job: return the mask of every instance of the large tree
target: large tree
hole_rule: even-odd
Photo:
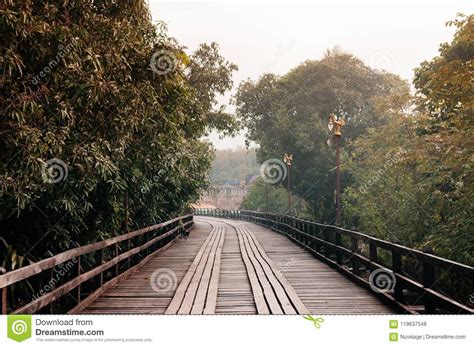
[[[73,242],[85,243],[119,232],[123,216],[123,202],[126,191],[130,200],[130,228],[156,223],[181,212],[206,184],[206,177],[212,158],[211,147],[200,140],[211,128],[232,131],[218,116],[227,117],[222,110],[215,110],[215,95],[231,88],[230,76],[237,67],[219,56],[217,44],[203,45],[191,56],[174,40],[169,38],[163,25],[154,26],[144,0],[58,1],[2,1],[0,7],[1,92],[0,97],[0,182],[1,186],[0,217],[1,238],[21,253],[33,259],[43,256],[45,251],[56,252],[71,246]]]
[[[327,141],[330,136],[327,127],[328,116],[332,113],[345,117],[347,124],[343,130],[343,145],[363,134],[370,128],[386,124],[396,110],[406,107],[409,96],[408,84],[396,76],[387,72],[374,70],[352,55],[333,50],[328,52],[323,59],[305,62],[281,77],[270,74],[263,75],[257,82],[246,81],[240,85],[235,98],[237,114],[248,131],[248,140],[259,144],[258,157],[261,162],[271,158],[281,159],[284,153],[293,153],[292,179],[295,192],[309,203],[314,217],[317,221],[334,222],[334,152],[334,147],[328,147]],[[381,99],[390,100],[390,105],[381,103]],[[346,177],[343,181],[347,184],[350,180]]]
[[[415,72],[414,84],[416,88],[418,113],[414,116],[397,118],[389,124],[356,141],[353,145],[353,157],[349,169],[355,184],[345,192],[344,211],[347,225],[417,248],[432,248],[436,254],[468,264],[474,264],[473,252],[474,242],[473,225],[474,173],[472,164],[474,157],[474,122],[472,89],[474,56],[474,15],[448,23],[457,27],[453,40],[440,46],[439,55],[430,61],[423,62]]]

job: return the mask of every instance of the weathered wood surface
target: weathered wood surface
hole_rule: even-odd
[[[195,217],[195,227],[187,240],[177,240],[174,245],[151,259],[137,272],[104,293],[81,312],[87,314],[127,313],[182,314],[315,314],[380,314],[393,313],[392,309],[381,302],[367,290],[358,286],[339,273],[281,235],[268,229],[248,222],[204,217]],[[150,281],[163,273],[163,290],[153,288]]]

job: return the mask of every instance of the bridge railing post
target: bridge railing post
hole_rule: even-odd
[[[102,265],[103,264],[104,254],[104,250],[103,248],[95,252],[95,267],[98,267]],[[99,289],[103,284],[103,276],[104,278],[103,272],[100,272],[97,277],[96,279],[96,283],[98,286]]]
[[[401,274],[402,272],[402,260],[401,255],[399,251],[393,248],[392,253],[392,269],[394,273],[395,277],[394,297],[397,302],[404,303],[403,287],[401,283],[401,281],[396,281],[396,274]]]
[[[335,231],[335,241],[337,246],[342,247],[342,238],[341,233],[336,230]],[[336,261],[340,266],[342,263],[342,254],[337,248],[336,250]]]
[[[296,239],[301,242],[301,237],[300,233],[293,231],[293,234]],[[299,230],[299,222],[296,220],[294,220],[294,229]]]
[[[369,241],[369,257],[371,262],[378,262],[377,246],[373,241]]]
[[[114,258],[119,256],[119,245],[120,244],[116,243],[114,249],[113,256]],[[115,276],[113,277],[117,277],[119,274],[119,263],[117,262],[116,266],[115,264],[114,274]]]
[[[50,272],[50,276],[51,290],[54,290],[56,287],[55,278],[56,272],[55,267],[52,267],[49,272]],[[53,302],[49,305],[49,312],[50,314],[54,314],[55,312],[55,308],[56,304],[57,303]]]
[[[423,286],[426,288],[431,288],[435,282],[435,271],[433,265],[423,260]],[[429,295],[425,293],[424,297],[425,313],[430,314],[436,313],[436,307],[435,303]],[[422,251],[428,254],[433,254],[433,250],[431,248],[427,248]]]
[[[299,229],[303,232],[302,237],[303,240],[302,240],[305,245],[308,243],[308,239],[306,231],[307,230],[307,226],[306,221],[303,221],[301,224],[301,229]]]
[[[351,237],[351,250],[353,254],[357,254],[360,252],[359,247],[359,241],[357,238],[353,237]],[[352,256],[352,271],[354,274],[358,274],[360,273],[359,268],[359,262],[356,256]]]
[[[330,240],[329,227],[324,227],[323,232],[323,237],[325,242],[330,244]],[[325,243],[324,248],[324,254],[326,258],[330,259],[331,257],[331,251],[329,247]]]
[[[75,272],[75,277],[79,277],[81,274],[82,273],[81,268],[81,256],[78,256],[77,258],[77,262]],[[76,300],[79,305],[81,301],[81,284],[80,284],[76,287],[75,292],[76,290],[75,296],[76,294]]]
[[[288,235],[292,236],[292,230],[290,225],[286,223],[285,224],[285,229],[284,231],[286,235]]]
[[[7,288],[9,287],[4,287],[2,288],[1,299],[1,309],[2,315],[6,315],[8,313],[7,310]]]
[[[314,236],[319,240],[321,239],[321,235],[322,229],[321,231],[321,226],[317,225],[319,226],[314,226]],[[316,250],[316,252],[321,253],[321,246],[320,242],[316,242],[315,248]]]
[[[304,221],[300,221],[299,224],[299,228],[297,229],[301,231],[304,233],[300,233],[301,239],[300,241],[305,244],[306,244],[306,240],[307,240],[305,233],[304,235],[305,227],[305,223]]]

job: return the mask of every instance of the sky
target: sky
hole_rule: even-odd
[[[167,1],[149,0],[150,10],[154,21],[164,21],[168,26],[168,34],[177,39],[179,43],[187,47],[189,54],[202,43],[218,42],[223,57],[239,66],[239,71],[233,74],[234,89],[218,99],[221,104],[228,104],[231,96],[241,81],[248,79],[255,80],[264,73],[270,72],[282,75],[306,60],[316,60],[322,58],[326,50],[337,46],[344,51],[353,54],[372,67],[392,72],[411,82],[414,70],[422,61],[431,59],[437,55],[440,43],[450,41],[455,29],[444,26],[446,22],[455,18],[457,13],[472,14],[474,6],[472,1],[415,1],[401,0],[396,2],[386,1],[306,1],[302,2],[288,1],[219,1],[212,2],[190,1]],[[211,134],[210,139],[217,149],[232,148],[244,145],[244,135],[219,139],[218,134]],[[233,111],[233,106],[228,106],[228,111]]]

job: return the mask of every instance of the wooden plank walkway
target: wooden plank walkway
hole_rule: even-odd
[[[138,271],[112,288],[105,291],[98,299],[82,310],[84,314],[138,313],[169,314],[311,314],[380,314],[395,313],[367,290],[358,286],[281,235],[268,229],[248,222],[206,217],[195,217],[195,226],[187,239],[176,240],[173,246],[156,255]]]

